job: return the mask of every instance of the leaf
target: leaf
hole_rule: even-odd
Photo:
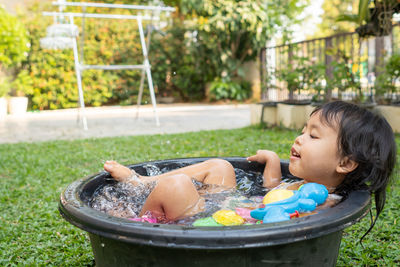
[[[347,21],[351,22],[358,23],[359,19],[359,16],[354,14],[340,14],[337,19],[336,21],[340,22],[341,21]]]
[[[370,2],[370,0],[359,0],[358,20],[358,24],[361,25],[364,21],[368,22],[369,20],[369,11],[368,7]]]

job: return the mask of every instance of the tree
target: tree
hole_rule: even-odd
[[[206,47],[210,52],[209,57],[210,62],[217,72],[214,76],[229,80],[244,76],[244,72],[242,68],[243,63],[254,59],[265,46],[267,41],[277,32],[278,28],[294,21],[297,14],[303,10],[303,6],[300,0],[284,1],[268,1],[260,0],[246,1],[224,0],[181,0],[181,11],[187,18],[189,23],[192,27],[192,31],[196,33],[195,38],[197,42]]]
[[[315,34],[315,37],[323,37],[328,36],[339,33],[347,32],[351,32],[355,30],[355,26],[353,23],[346,21],[337,21],[338,17],[342,14],[348,13],[356,8],[357,2],[350,0],[324,0],[322,7],[324,11],[322,17],[322,22],[318,26],[318,30]]]
[[[358,10],[357,14],[342,14],[338,17],[338,21],[345,21],[352,22],[357,24],[356,32],[358,33],[360,37],[375,36],[379,36],[390,35],[392,28],[392,20],[393,14],[400,12],[400,2],[397,0],[359,0]]]

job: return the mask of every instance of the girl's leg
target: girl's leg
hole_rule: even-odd
[[[127,167],[120,164],[115,161],[106,161],[103,167],[105,171],[109,172],[114,179],[120,182],[124,182],[127,178],[131,177],[133,173],[133,170],[132,170]]]
[[[175,174],[177,175],[168,176],[158,181],[156,186],[147,199],[139,216],[142,216],[147,211],[164,214],[167,219],[174,220],[185,217],[191,216],[203,210],[204,210],[204,199],[200,197],[195,187],[192,183],[191,178],[183,174]]]
[[[191,165],[181,168],[153,177],[153,179],[158,179],[178,174],[183,174],[200,182],[207,184],[212,184],[223,185],[227,187],[236,187],[236,181],[234,169],[232,165],[228,161],[220,159],[211,159],[203,162]]]
[[[145,181],[150,181],[159,180],[170,176],[174,176],[178,174],[183,174],[198,181],[208,184],[214,184],[223,185],[227,187],[236,187],[236,181],[234,169],[232,165],[228,161],[220,159],[211,159],[203,162],[191,165],[178,169],[160,175],[148,177],[144,176],[140,176],[141,179]],[[107,161],[104,165],[104,169],[110,173],[112,177],[119,181],[123,181],[132,175],[132,171],[128,168],[114,161]]]

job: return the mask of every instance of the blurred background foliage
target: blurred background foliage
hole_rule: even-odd
[[[176,7],[176,11],[167,19],[168,25],[152,32],[149,57],[157,96],[172,96],[181,101],[205,101],[207,87],[219,88],[218,93],[229,84],[234,84],[234,93],[228,92],[212,95],[210,99],[232,99],[241,100],[250,97],[248,86],[244,80],[243,64],[256,58],[268,39],[277,31],[294,22],[296,17],[303,9],[307,2],[303,0],[279,1],[256,0],[252,1],[218,0],[166,0],[163,4]],[[0,63],[3,72],[9,76],[9,92],[29,96],[31,110],[39,110],[77,107],[78,95],[72,50],[50,50],[41,48],[38,41],[46,35],[46,28],[53,23],[53,18],[43,16],[42,11],[56,10],[50,3],[37,1],[30,5],[27,10],[15,16],[8,15],[11,19],[1,19],[0,34],[8,34],[13,31],[14,39],[7,43],[0,43]],[[85,19],[84,64],[141,64],[143,60],[138,29],[135,21],[89,19]],[[85,70],[82,77],[86,106],[115,105],[136,104],[140,81],[140,71],[128,70],[115,71]],[[86,8],[86,12],[105,13],[134,14],[134,10]],[[102,1],[108,3],[133,4],[143,4],[142,1],[125,1]],[[146,82],[145,83],[143,103],[150,102]],[[82,30],[81,19],[75,18],[75,24]],[[69,7],[67,11],[81,11],[77,8]],[[4,18],[7,12],[1,9]]]
[[[14,16],[8,13],[4,8],[0,6],[0,57],[1,67],[5,68],[16,65],[22,61],[26,57],[26,53],[29,48],[27,45],[27,33],[25,28],[23,24]]]

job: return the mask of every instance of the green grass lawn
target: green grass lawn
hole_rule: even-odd
[[[71,266],[85,266],[93,264],[93,255],[87,234],[62,219],[57,209],[60,194],[65,187],[73,181],[101,170],[104,160],[113,159],[125,164],[130,164],[152,160],[174,158],[208,156],[248,156],[260,149],[274,150],[283,158],[288,158],[291,145],[298,133],[293,131],[252,127],[234,130],[205,131],[194,133],[95,139],[71,141],[58,141],[38,143],[24,143],[5,145],[0,145],[0,201],[1,205],[0,222],[0,266],[15,265],[31,266],[40,265]],[[339,255],[338,266],[395,266],[400,264],[400,228],[398,224],[400,196],[399,174],[396,170],[396,180],[390,187],[386,207],[372,232],[363,240],[363,248],[358,241],[369,226],[369,217],[365,218],[359,223],[347,229],[344,234]],[[398,151],[400,150],[400,136],[396,136]]]

